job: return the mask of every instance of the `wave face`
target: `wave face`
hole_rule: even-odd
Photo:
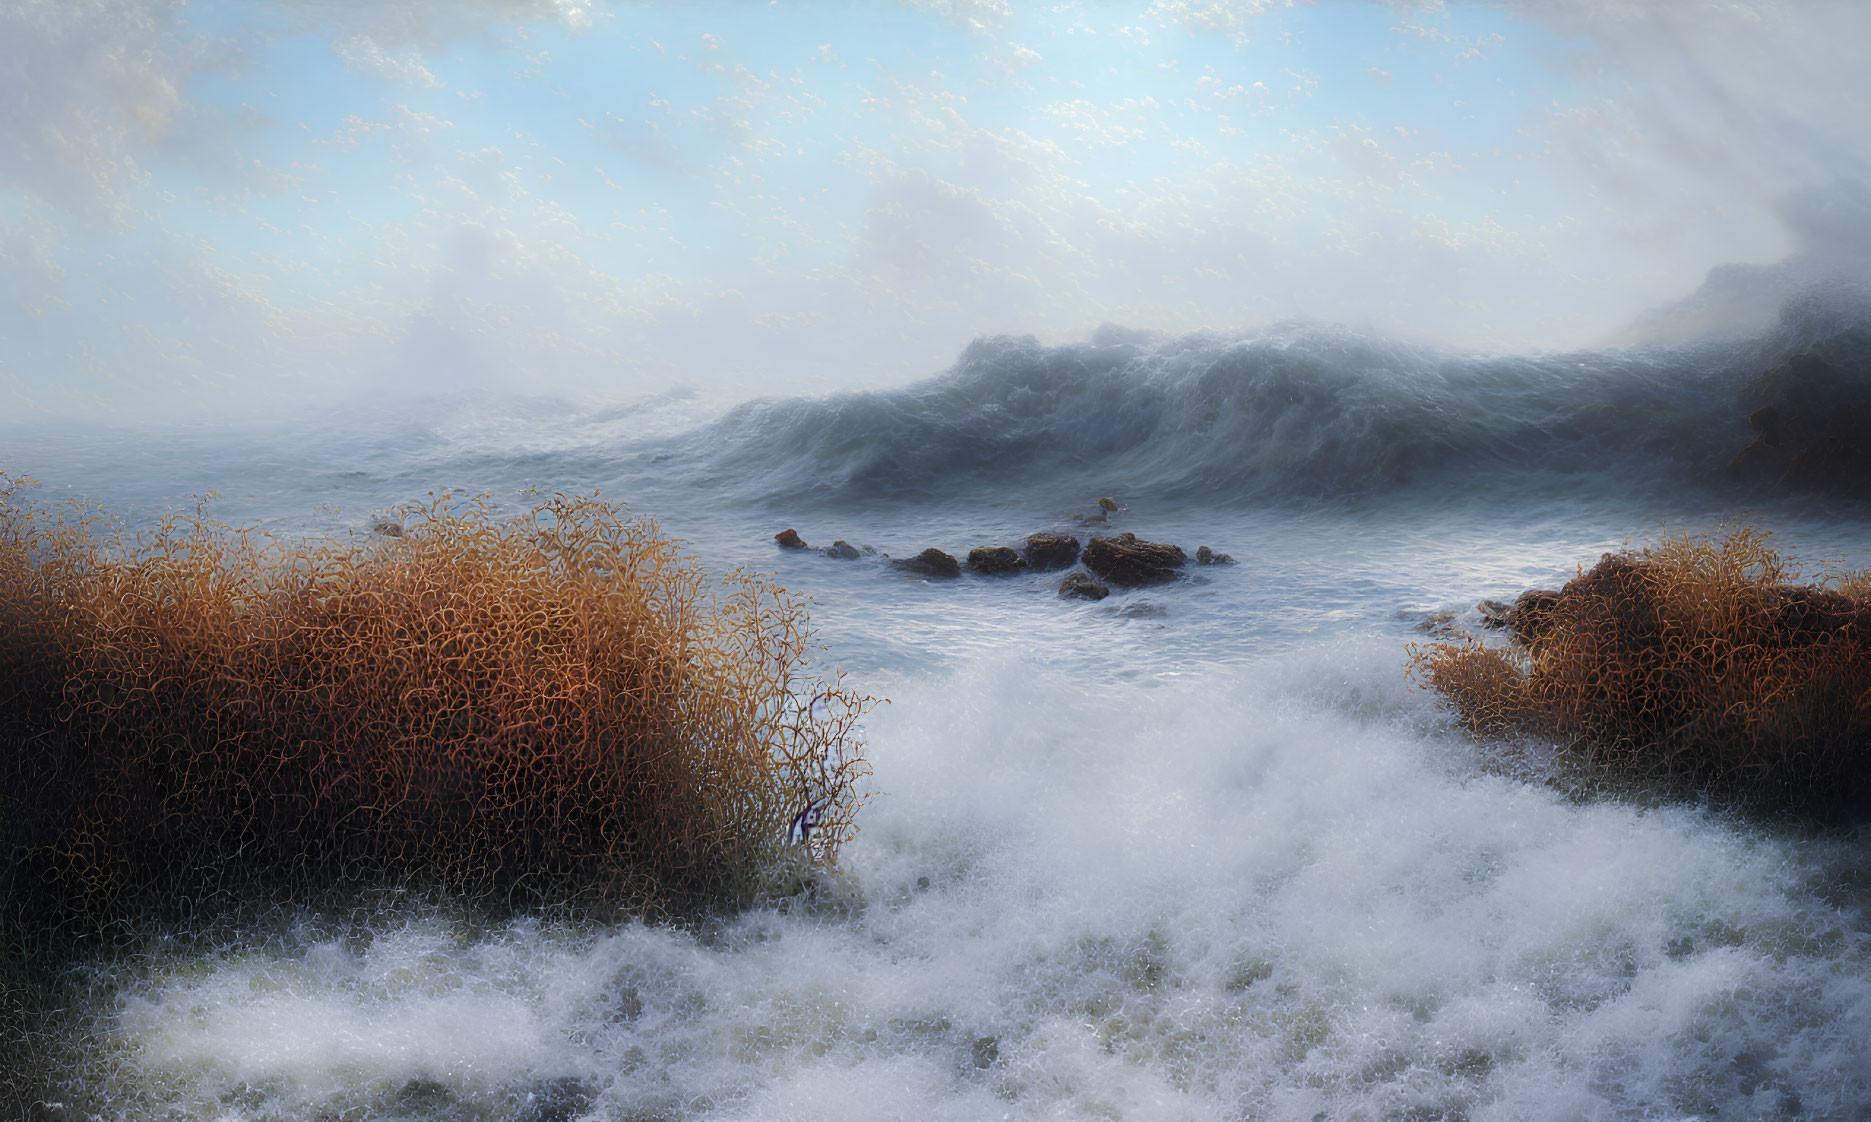
[[[987,337],[969,345],[949,372],[902,390],[747,403],[681,441],[704,483],[754,499],[907,499],[1065,479],[1128,493],[1309,501],[1392,489],[1432,473],[1494,478],[1504,471],[1550,477],[1638,469],[1657,483],[1719,482],[1721,466],[1747,444],[1745,388],[1765,370],[1800,350],[1864,351],[1871,304],[1807,297],[1788,303],[1773,331],[1746,340],[1518,357],[1464,357],[1338,327],[1289,322],[1247,338],[1146,336],[1107,327],[1086,343],[1046,347],[1030,337]]]

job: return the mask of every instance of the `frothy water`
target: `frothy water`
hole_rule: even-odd
[[[897,682],[871,733],[882,795],[845,855],[846,895],[809,907],[759,909],[706,934],[643,926],[588,931],[537,920],[483,932],[436,914],[386,915],[366,938],[330,939],[314,923],[286,938],[153,968],[127,984],[106,1029],[123,1049],[122,1093],[205,1117],[996,1118],[1310,1118],[1855,1117],[1871,1099],[1871,886],[1866,842],[1769,835],[1694,807],[1569,802],[1551,788],[1473,771],[1465,742],[1398,681],[1393,646],[1368,641],[1116,691],[1003,657]]]
[[[1404,647],[1433,610],[1474,626],[1473,601],[1563,580],[1606,548],[1743,514],[1811,562],[1868,564],[1861,509],[1814,501],[1738,499],[1704,477],[1735,434],[1706,432],[1733,383],[1785,337],[1698,351],[1483,362],[1300,328],[1248,342],[1107,338],[1078,349],[984,342],[942,380],[892,393],[721,408],[686,398],[654,403],[634,434],[628,408],[489,410],[309,426],[292,440],[201,434],[167,444],[49,436],[15,446],[13,469],[76,485],[134,526],[198,490],[223,490],[221,515],[293,532],[357,532],[374,511],[455,486],[520,505],[531,491],[603,489],[663,518],[715,572],[748,565],[811,597],[822,657],[889,702],[868,721],[876,793],[830,887],[698,927],[592,926],[544,916],[488,928],[430,902],[237,932],[211,953],[167,946],[96,965],[107,999],[79,1019],[74,1102],[105,1117],[516,1119],[1291,1119],[1864,1118],[1871,1109],[1871,845],[1854,830],[1762,823],[1689,803],[1579,790],[1541,746],[1479,747],[1404,676]],[[1112,528],[1233,553],[1240,563],[1089,605],[1058,600],[1055,574],[923,582],[884,564],[776,551],[771,533],[793,523],[816,546],[841,538],[897,554],[1013,542],[1115,492],[1128,506]]]

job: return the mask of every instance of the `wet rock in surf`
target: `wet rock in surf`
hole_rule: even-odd
[[[385,537],[400,538],[405,535],[405,529],[401,523],[392,519],[384,519],[376,522],[372,528],[372,532]]]
[[[1535,589],[1521,593],[1511,605],[1497,600],[1483,600],[1476,605],[1486,628],[1507,630],[1514,640],[1527,647],[1532,648],[1544,634],[1549,618],[1560,597],[1560,592],[1544,589]]]
[[[1084,548],[1082,559],[1086,567],[1114,585],[1135,586],[1161,583],[1175,578],[1188,558],[1179,546],[1140,540],[1131,532],[1111,538],[1093,538]]]
[[[1215,552],[1207,546],[1199,546],[1196,551],[1196,562],[1201,565],[1232,565],[1236,563],[1235,559],[1229,554]]]
[[[1114,500],[1105,497],[1098,500],[1098,509],[1095,513],[1087,515],[1076,515],[1075,519],[1082,525],[1106,525],[1110,515],[1117,513],[1122,509]]]
[[[891,564],[899,569],[929,577],[941,579],[954,578],[960,576],[960,565],[954,557],[932,547],[924,550],[914,558],[895,560]]]
[[[1045,533],[1039,533],[1026,538],[1023,552],[1029,564],[1034,568],[1042,571],[1069,568],[1077,563],[1081,549],[1079,541],[1070,535]]]
[[[1077,598],[1095,601],[1101,600],[1109,595],[1110,591],[1106,585],[1100,583],[1087,573],[1080,571],[1068,575],[1058,588],[1058,595],[1063,598]]]
[[[1434,612],[1398,612],[1395,618],[1414,621],[1413,627],[1416,631],[1439,637],[1449,637],[1455,635],[1459,630],[1456,625],[1456,614],[1451,611],[1436,611]]]
[[[788,528],[774,535],[774,539],[782,548],[803,550],[809,548],[793,528]]]
[[[823,551],[826,556],[838,559],[851,560],[860,558],[859,550],[840,538]]]
[[[1028,567],[1028,562],[1014,549],[1007,547],[976,547],[970,551],[966,564],[971,571],[986,575],[1012,573]]]

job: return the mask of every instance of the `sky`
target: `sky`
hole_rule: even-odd
[[[35,418],[280,413],[315,403],[429,394],[510,392],[630,397],[698,387],[749,396],[896,383],[942,371],[973,337],[1007,333],[1071,342],[1112,323],[1137,330],[1245,334],[1300,316],[1472,352],[1559,350],[1624,341],[1642,314],[1692,295],[1724,266],[1814,270],[1862,258],[1871,139],[1871,4],[1656,0],[1457,3],[1237,0],[628,3],[599,0],[0,0],[0,414]]]

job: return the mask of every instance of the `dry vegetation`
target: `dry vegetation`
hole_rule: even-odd
[[[1680,536],[1637,554],[1609,554],[1554,595],[1528,594],[1513,626],[1517,644],[1501,650],[1473,640],[1412,649],[1412,672],[1451,699],[1462,722],[1480,735],[1525,731],[1553,737],[1584,752],[1605,771],[1718,793],[1809,805],[1837,805],[1871,797],[1871,573],[1837,574],[1815,586],[1798,584],[1799,572],[1767,546],[1765,534],[1742,528],[1714,541]]]
[[[0,477],[0,950],[39,938],[94,934],[156,914],[184,918],[206,898],[317,899],[320,893],[373,883],[422,883],[495,905],[584,900],[642,910],[684,909],[745,899],[783,845],[788,819],[811,802],[826,807],[808,857],[828,863],[851,833],[863,773],[856,725],[872,700],[807,674],[806,618],[800,600],[750,574],[712,582],[649,522],[627,519],[615,504],[561,496],[518,518],[499,517],[484,503],[436,502],[408,513],[408,535],[359,545],[274,539],[192,518],[171,517],[147,535],[102,534],[94,512],[32,503],[22,481]]]

